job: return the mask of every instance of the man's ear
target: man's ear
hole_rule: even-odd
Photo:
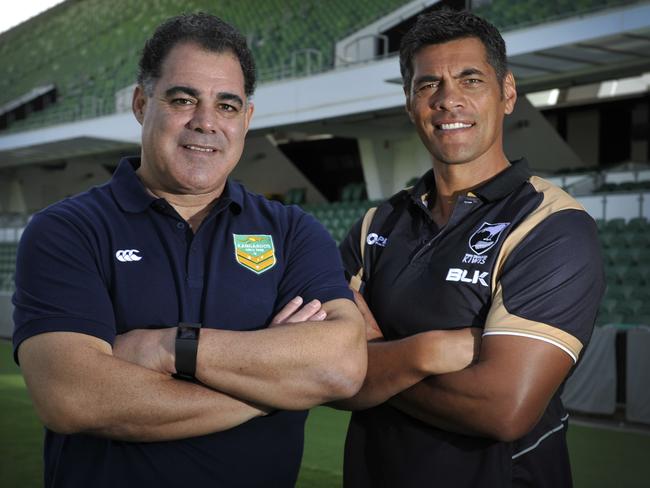
[[[403,89],[405,96],[405,110],[409,117],[409,118],[413,124],[414,120],[413,115],[411,109],[411,98],[409,93],[406,88]]]
[[[509,71],[506,75],[503,82],[503,94],[505,101],[505,106],[504,113],[508,115],[512,113],[514,109],[517,98],[516,83],[513,74]]]
[[[253,116],[254,110],[254,106],[253,102],[249,100],[249,101],[246,102],[246,109],[245,107],[246,113],[244,114],[245,118],[245,133],[247,133]]]
[[[144,113],[146,108],[147,98],[148,98],[143,87],[138,84],[135,89],[133,94],[132,103],[132,110],[137,121],[142,125],[144,117]]]

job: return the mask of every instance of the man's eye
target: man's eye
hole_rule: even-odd
[[[194,102],[190,99],[184,98],[174,98],[176,99],[172,99],[171,103],[174,105],[189,105],[193,103]]]
[[[235,106],[225,103],[220,103],[218,106],[219,110],[223,112],[231,113],[235,113],[239,110]]]
[[[423,96],[428,94],[435,90],[436,86],[437,88],[437,83],[431,82],[432,83],[428,83],[421,85],[415,89],[415,93],[420,96]]]
[[[467,84],[474,85],[482,83],[482,80],[478,79],[467,79],[466,82]]]

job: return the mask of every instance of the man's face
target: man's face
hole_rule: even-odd
[[[134,114],[142,126],[142,160],[139,173],[150,189],[175,194],[220,194],[227,178],[241,157],[245,138],[253,112],[253,105],[247,101],[244,90],[244,77],[238,59],[230,52],[217,53],[208,51],[193,43],[182,43],[173,47],[162,64],[161,75],[156,81],[150,97],[139,86],[134,94],[133,105]]]
[[[514,80],[510,72],[506,77],[502,90],[494,70],[487,60],[486,49],[478,38],[465,38],[422,48],[413,58],[413,76],[406,103],[407,111],[422,141],[434,159],[444,164],[460,164],[479,161],[503,160],[502,141],[503,117],[513,111],[516,98]]]

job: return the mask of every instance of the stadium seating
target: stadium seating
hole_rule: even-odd
[[[0,292],[8,292],[13,291],[14,285],[15,260],[17,245],[16,243],[4,243],[0,242]]]
[[[489,20],[502,30],[507,30],[537,24],[544,20],[556,20],[579,14],[584,14],[618,5],[635,3],[628,0],[580,0],[552,2],[544,0],[519,0],[515,2],[508,0],[493,0],[489,2],[483,2],[473,11]]]
[[[115,92],[135,82],[137,59],[144,41],[161,21],[168,17],[184,12],[200,10],[216,14],[237,26],[248,38],[255,57],[260,80],[299,76],[330,68],[334,65],[334,46],[336,41],[402,5],[404,0],[368,0],[352,2],[322,2],[314,0],[268,0],[263,2],[224,0],[157,0],[153,2],[86,0],[69,0],[1,35],[0,36],[0,61],[3,66],[3,75],[0,79],[0,107],[14,100],[36,87],[54,83],[58,94],[57,102],[44,110],[30,114],[26,119],[13,121],[7,131],[15,131],[113,113],[115,109]],[[309,54],[313,49],[320,53],[315,58]]]
[[[263,2],[224,0],[157,0],[150,2],[87,0],[67,0],[46,12],[0,35],[0,61],[3,67],[3,75],[0,79],[0,107],[15,100],[36,87],[55,84],[58,96],[56,103],[23,119],[12,121],[7,131],[15,131],[115,113],[115,92],[135,82],[137,58],[143,42],[163,19],[184,12],[200,10],[216,14],[233,23],[247,36],[256,60],[260,81],[301,76],[334,67],[334,46],[337,41],[405,4],[407,0],[358,0],[354,2],[323,2],[316,0],[267,0]],[[474,10],[505,30],[627,3],[631,0],[584,0],[560,2],[547,2],[543,0],[522,0],[514,4],[506,0],[494,0],[480,5]]]

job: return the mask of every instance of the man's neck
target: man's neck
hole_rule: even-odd
[[[176,211],[188,224],[193,231],[196,232],[204,219],[210,212],[216,202],[217,196],[210,199],[202,199],[203,195],[168,195],[164,196],[159,194],[155,196],[165,198],[168,202]]]
[[[511,163],[504,157],[489,163],[478,161],[462,164],[448,164],[433,160],[436,193],[431,212],[433,220],[440,227],[444,226],[452,215],[458,196],[465,195],[471,190],[480,186],[507,168]]]
[[[225,187],[225,181],[220,187],[205,193],[187,193],[173,192],[166,188],[155,179],[151,177],[141,166],[136,173],[148,192],[155,197],[165,199],[188,224],[195,233],[202,222],[223,192]]]

